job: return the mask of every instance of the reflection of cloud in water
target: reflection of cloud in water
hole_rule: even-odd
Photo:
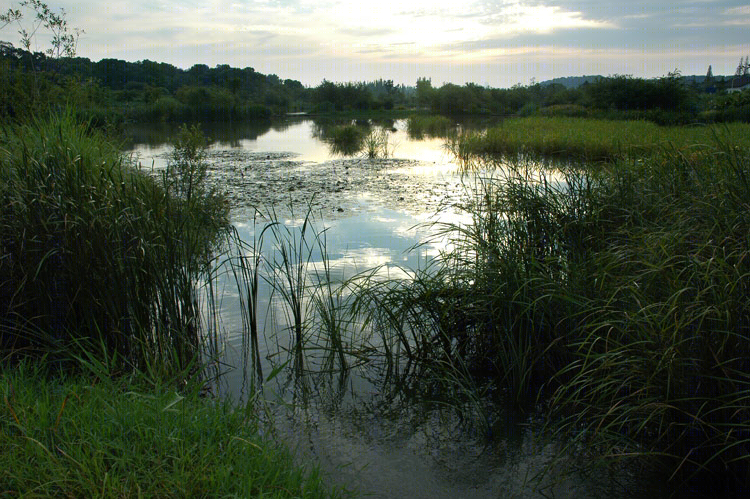
[[[394,218],[390,218],[379,215],[377,215],[372,217],[373,222],[387,223],[391,223],[396,222],[398,221]]]

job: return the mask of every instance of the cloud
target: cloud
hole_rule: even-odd
[[[392,34],[396,32],[394,29],[388,28],[366,28],[339,28],[337,31],[343,34],[361,37],[367,37],[380,36]]]
[[[624,72],[647,75],[664,74],[678,64],[686,73],[688,65],[705,66],[699,71],[704,74],[710,62],[718,75],[726,64],[733,73],[737,57],[750,51],[746,33],[750,20],[750,8],[745,0],[685,0],[659,3],[649,0],[417,0],[181,0],[52,0],[52,8],[65,7],[70,26],[86,30],[79,43],[79,55],[97,60],[105,56],[133,60],[151,59],[190,68],[193,64],[249,66],[313,84],[324,78],[336,81],[352,81],[370,77],[386,77],[413,84],[417,76],[434,76],[435,82],[448,81],[527,81],[532,74],[541,80],[553,67],[568,74]],[[0,39],[14,40],[15,32],[0,32]]]

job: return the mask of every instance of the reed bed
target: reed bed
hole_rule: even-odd
[[[182,175],[168,176],[160,183],[128,163],[108,137],[76,121],[71,111],[27,124],[3,127],[0,154],[0,238],[3,256],[0,265],[1,296],[0,307],[1,348],[17,355],[48,355],[48,360],[69,358],[68,349],[95,352],[126,370],[149,365],[178,370],[202,352],[203,338],[200,329],[200,291],[196,286],[202,279],[219,233],[228,225],[227,208],[221,195],[202,189],[197,177],[184,181]],[[199,141],[194,149],[183,148],[171,164],[177,171],[197,173]]]
[[[600,166],[571,163],[552,169],[523,157],[510,160],[482,155],[466,177],[467,197],[462,206],[474,219],[469,225],[436,223],[433,228],[440,237],[449,237],[453,247],[410,280],[364,283],[356,301],[382,337],[386,353],[399,351],[418,363],[460,366],[478,385],[495,383],[504,399],[526,408],[540,403],[549,408],[548,430],[568,442],[560,455],[584,457],[588,467],[626,463],[660,473],[674,494],[744,496],[750,481],[750,328],[750,147],[729,137],[733,129],[705,130],[707,141],[696,147],[665,144],[645,158],[630,155]]]
[[[463,132],[451,141],[453,151],[460,158],[502,154],[509,155],[525,154],[537,157],[559,157],[598,162],[624,158],[646,157],[652,154],[662,154],[666,148],[684,154],[691,154],[699,150],[710,150],[716,135],[721,141],[745,148],[750,147],[750,128],[747,124],[733,123],[718,127],[699,126],[661,127],[648,121],[618,121],[584,118],[546,117],[508,118],[498,126],[483,132]]]

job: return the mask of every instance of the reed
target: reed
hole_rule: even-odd
[[[227,210],[222,197],[213,192],[177,193],[168,182],[165,187],[129,164],[107,137],[81,123],[68,111],[48,119],[2,129],[3,145],[0,155],[0,241],[3,257],[0,261],[2,349],[20,355],[48,355],[63,360],[69,357],[68,348],[87,348],[119,363],[122,370],[160,361],[177,369],[199,354],[203,341],[200,331],[200,291],[197,286],[221,230],[227,225]]]
[[[474,220],[469,226],[446,225],[441,232],[453,235],[455,251],[441,257],[452,276],[435,282],[435,290],[466,288],[459,310],[472,315],[464,334],[469,347],[459,354],[474,366],[489,366],[497,381],[517,400],[527,393],[551,405],[549,427],[571,439],[563,453],[584,449],[592,464],[631,460],[663,471],[672,490],[738,494],[748,482],[748,361],[742,353],[750,347],[748,286],[750,282],[748,197],[750,158],[747,146],[728,140],[720,128],[709,142],[695,147],[664,146],[647,157],[628,157],[598,168],[569,166],[558,170],[539,170],[531,162],[488,160],[478,162],[491,175],[476,173],[475,199],[466,205]]]
[[[362,141],[362,152],[364,156],[371,159],[378,158],[388,158],[393,152],[393,150],[389,143],[388,132],[381,128],[371,130],[369,134],[364,137]]]
[[[468,153],[474,156],[509,155],[527,154],[536,157],[559,157],[590,161],[608,161],[620,158],[638,158],[660,153],[666,148],[674,148],[680,151],[710,150],[717,134],[724,140],[745,148],[750,147],[750,128],[745,124],[735,123],[720,127],[695,126],[691,127],[661,127],[646,121],[618,121],[594,119],[555,117],[508,118],[498,126],[483,132],[462,132],[452,143],[458,157],[465,157]]]
[[[325,132],[324,141],[328,143],[332,154],[344,156],[350,156],[360,152],[363,146],[363,140],[365,136],[362,127],[352,124],[347,125],[329,127]]]
[[[502,158],[466,153],[465,159],[474,167],[465,174],[466,200],[459,207],[471,216],[471,224],[433,223],[433,233],[450,241],[449,249],[410,279],[385,281],[364,278],[355,303],[382,338],[384,354],[396,358],[398,351],[417,364],[454,367],[444,371],[447,380],[470,379],[480,388],[493,383],[505,399],[525,408],[541,403],[549,407],[548,429],[569,443],[563,450],[561,461],[578,454],[591,467],[625,463],[658,472],[674,493],[718,493],[725,496],[740,495],[749,481],[750,364],[744,354],[750,347],[750,216],[750,149],[727,128],[718,128],[695,147],[666,143],[644,155],[631,153],[595,167],[588,163],[541,163],[526,155]]]

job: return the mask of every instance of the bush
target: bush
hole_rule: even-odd
[[[431,137],[446,137],[454,130],[454,121],[444,116],[436,115],[426,116],[412,115],[407,118],[407,132],[411,138],[420,138],[424,135]]]
[[[589,114],[587,109],[582,106],[574,104],[560,104],[544,107],[538,110],[539,115],[547,117],[554,117],[558,116],[567,117],[585,117]]]

